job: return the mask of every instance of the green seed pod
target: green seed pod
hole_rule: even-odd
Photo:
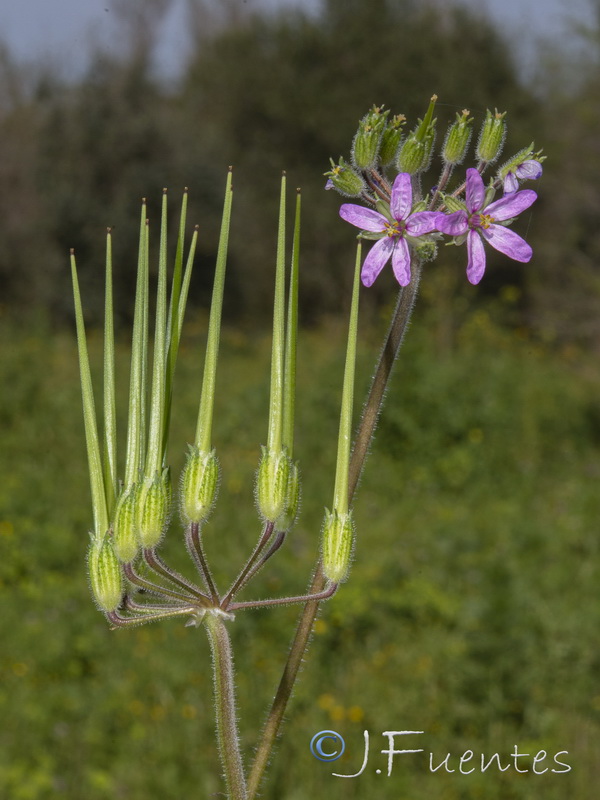
[[[464,159],[471,138],[473,118],[469,118],[469,111],[465,109],[461,114],[456,113],[456,121],[449,127],[442,151],[442,158],[447,165],[453,166],[461,163]]]
[[[366,183],[360,174],[353,170],[351,166],[347,164],[343,158],[340,158],[338,166],[330,159],[332,169],[324,174],[329,179],[326,188],[335,188],[340,194],[350,197],[359,197],[366,189]]]
[[[300,479],[298,466],[297,462],[290,462],[289,468],[287,496],[284,510],[275,523],[275,529],[279,532],[287,532],[292,528],[298,515],[300,498]]]
[[[129,490],[122,493],[118,501],[113,522],[113,542],[114,550],[120,562],[127,563],[133,561],[139,550],[139,542],[135,517],[136,499],[136,486],[134,485]]]
[[[417,127],[409,134],[399,150],[396,164],[399,171],[414,175],[426,171],[430,165],[435,141],[435,127],[437,120],[432,117],[437,97],[433,94],[427,111],[423,120],[419,120]]]
[[[256,491],[256,500],[259,513],[264,520],[275,523],[280,515],[285,511],[287,501],[290,465],[290,461],[285,450],[274,452],[263,446],[262,453],[257,472]]]
[[[167,526],[169,515],[169,507],[167,494],[165,489],[163,476],[156,474],[152,480],[146,479],[142,485],[139,499],[138,514],[138,534],[140,543],[143,548],[150,548],[156,546],[160,540]]]
[[[119,561],[114,551],[111,537],[108,533],[102,541],[96,540],[91,543],[88,553],[88,570],[92,591],[97,604],[102,611],[108,613],[115,611],[121,603],[123,594],[123,580]]]
[[[381,139],[389,111],[384,111],[380,108],[374,106],[359,123],[359,127],[354,139],[352,147],[352,161],[357,170],[368,170],[376,168],[378,163],[378,157]]]
[[[172,492],[171,474],[170,467],[163,468],[162,477],[162,482],[169,515],[170,515],[170,510],[172,506],[172,498],[173,490]]]
[[[503,146],[506,134],[506,122],[505,120],[506,112],[500,113],[496,109],[493,115],[489,109],[486,112],[486,118],[482,126],[476,152],[476,156],[481,162],[490,163],[496,160],[502,151]]]
[[[381,138],[379,156],[379,162],[382,167],[386,167],[394,163],[398,152],[402,135],[402,127],[406,121],[405,116],[400,114],[393,117],[391,121],[387,123]]]
[[[181,514],[184,525],[192,523],[202,523],[208,518],[214,506],[217,497],[219,474],[219,465],[214,448],[211,452],[202,451],[197,445],[190,445],[185,467],[182,472],[180,486],[180,502]]]
[[[335,510],[331,513],[326,510],[323,530],[322,547],[323,569],[326,578],[336,583],[342,582],[346,577],[348,572],[354,536],[354,525],[351,512],[339,515]]]

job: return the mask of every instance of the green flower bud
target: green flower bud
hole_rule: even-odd
[[[288,486],[285,507],[282,513],[277,519],[275,525],[276,530],[280,532],[287,532],[292,528],[296,520],[298,514],[300,497],[300,479],[298,466],[297,462],[289,462]]]
[[[351,155],[354,166],[360,170],[367,170],[376,168],[377,164],[381,139],[389,111],[384,111],[380,108],[374,106],[359,123],[359,127],[353,142]]]
[[[202,523],[208,518],[214,506],[217,497],[219,474],[219,465],[214,448],[211,452],[202,451],[197,445],[190,445],[186,464],[182,472],[180,485],[181,515],[185,525],[192,523]]]
[[[168,499],[168,494],[165,489],[164,470],[162,475],[156,473],[154,479],[146,479],[141,486],[139,498],[135,498],[139,504],[137,508],[138,530],[139,541],[143,548],[150,548],[156,546],[160,540],[166,528],[168,522],[170,509]]]
[[[417,127],[411,132],[401,147],[396,162],[399,171],[414,175],[427,170],[430,165],[435,141],[435,127],[437,120],[433,118],[433,111],[438,97],[434,94],[431,99],[429,107],[423,120],[419,120]]]
[[[122,493],[118,501],[113,522],[113,542],[114,550],[120,562],[127,563],[133,561],[140,548],[136,523],[136,489],[135,485],[128,490]]]
[[[287,501],[290,466],[290,461],[285,450],[275,452],[263,446],[257,474],[256,491],[256,498],[259,514],[267,521],[275,523],[280,515],[285,512]]]
[[[92,542],[88,551],[88,570],[92,591],[97,604],[102,611],[107,613],[115,611],[121,603],[123,595],[123,580],[119,561],[114,551],[110,531],[102,541],[97,539]]]
[[[481,162],[490,163],[496,160],[502,151],[506,133],[506,122],[505,120],[506,112],[500,113],[496,109],[494,114],[488,109],[486,112],[486,118],[482,126],[476,152],[476,156]]]
[[[402,135],[402,127],[406,121],[406,117],[400,114],[393,117],[391,121],[387,123],[381,138],[379,156],[379,162],[382,167],[386,167],[395,162]]]
[[[323,570],[326,578],[338,584],[344,580],[348,572],[354,536],[354,527],[351,512],[339,515],[335,509],[332,513],[326,510],[323,530],[322,547]]]
[[[442,152],[442,157],[445,163],[452,166],[459,164],[463,161],[471,138],[473,118],[469,118],[469,111],[465,109],[461,114],[456,113],[456,120],[448,129]]]
[[[329,179],[325,188],[334,188],[344,196],[353,197],[359,197],[366,189],[366,184],[364,180],[351,166],[347,164],[342,157],[337,165],[330,159],[332,169],[324,174]]]

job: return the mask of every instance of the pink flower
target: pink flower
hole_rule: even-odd
[[[391,219],[374,210],[353,204],[342,204],[339,213],[343,219],[364,231],[381,236],[365,258],[361,273],[362,282],[367,288],[371,286],[391,257],[394,275],[401,286],[409,285],[411,278],[409,242],[435,230],[437,214],[433,212],[419,212],[411,214],[412,200],[411,176],[407,173],[400,173],[395,179],[392,189],[390,207]]]
[[[486,193],[483,181],[477,169],[471,168],[467,170],[466,187],[466,210],[460,210],[451,214],[438,213],[436,226],[439,231],[457,237],[466,235],[468,255],[467,274],[468,280],[473,284],[478,284],[485,272],[486,258],[483,243],[487,243],[513,260],[525,263],[531,259],[532,249],[524,239],[501,223],[511,220],[523,211],[530,207],[537,197],[533,190],[524,190],[509,194],[485,206]]]

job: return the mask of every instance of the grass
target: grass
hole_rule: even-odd
[[[498,325],[495,309],[467,313],[455,332],[455,346],[439,349],[433,312],[418,311],[387,399],[385,412],[355,503],[358,536],[350,579],[323,608],[263,795],[270,799],[439,797],[496,800],[591,798],[600,777],[595,747],[600,731],[599,659],[594,645],[600,621],[597,599],[600,447],[599,371],[591,356],[572,350],[551,353],[519,331]],[[208,643],[203,633],[174,621],[129,631],[110,631],[90,600],[84,561],[91,515],[73,332],[30,331],[5,322],[2,327],[0,493],[0,718],[0,796],[13,800],[208,797],[222,790],[214,741]],[[214,437],[224,473],[216,512],[206,531],[206,546],[221,586],[230,579],[259,532],[253,505],[253,474],[267,427],[269,339],[229,329],[224,333]],[[344,344],[344,327],[332,322],[301,333],[297,444],[304,485],[301,521],[265,574],[246,591],[252,597],[302,592],[318,549],[323,507],[331,503]],[[231,627],[238,676],[241,732],[247,758],[279,676],[298,611],[294,608],[240,613]],[[205,331],[201,320],[189,326],[181,351],[170,450],[175,477],[194,432]],[[308,749],[313,734],[326,728],[338,731],[346,739],[346,754],[332,765],[315,760]],[[396,747],[422,747],[426,753],[396,757],[392,775],[387,778],[384,730],[422,730],[426,733]],[[517,763],[529,773],[478,769],[480,754],[501,753],[506,765],[515,746],[531,756]],[[541,769],[561,750],[571,772],[533,774],[532,756],[542,749],[549,754]],[[191,574],[176,523],[163,546],[166,558]],[[367,384],[376,348],[365,334],[359,356],[361,392]],[[368,766],[359,778],[343,780],[330,773],[354,773],[361,767],[364,729],[372,739]],[[428,752],[438,764],[451,752],[453,772],[429,772]],[[118,344],[121,390],[126,390],[127,343]],[[466,750],[474,751],[473,774],[460,774],[457,761]],[[92,349],[97,365],[101,344],[93,338]]]

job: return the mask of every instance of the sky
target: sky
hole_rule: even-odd
[[[116,0],[0,0],[0,41],[7,45],[11,55],[19,61],[31,61],[47,59],[62,65],[65,72],[76,73],[84,67],[90,43],[93,39],[101,41],[108,48],[118,41],[115,8]],[[498,26],[513,41],[519,64],[526,75],[534,69],[535,45],[540,38],[557,38],[566,49],[576,49],[581,43],[573,32],[575,25],[592,21],[591,3],[587,0],[459,0],[465,4],[487,12]],[[187,47],[185,16],[186,0],[172,0],[171,12],[165,20],[157,55],[157,66],[164,75],[175,76],[182,63]],[[284,5],[299,5],[313,9],[320,0],[239,0],[240,5],[278,7]],[[128,0],[133,4],[145,0]]]

